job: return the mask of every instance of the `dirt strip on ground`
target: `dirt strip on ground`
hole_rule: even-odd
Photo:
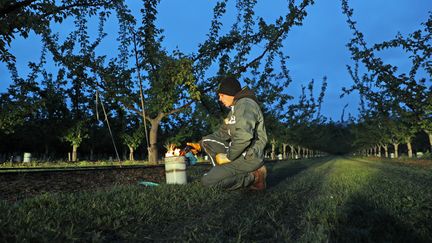
[[[151,167],[138,169],[124,168],[120,168],[108,170],[70,171],[36,172],[26,172],[4,173],[0,173],[0,200],[5,200],[9,202],[15,202],[19,200],[48,192],[76,192],[111,187],[117,185],[127,185],[138,184],[139,181],[149,181],[158,183],[165,181],[165,172],[164,167]]]

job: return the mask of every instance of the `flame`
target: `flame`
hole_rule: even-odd
[[[169,144],[167,148],[168,150],[165,155],[165,157],[181,156],[180,155],[180,153],[181,149],[177,148],[175,148],[175,144]]]

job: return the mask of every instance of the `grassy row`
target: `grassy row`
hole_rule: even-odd
[[[318,193],[308,206],[305,214],[304,221],[308,234],[304,234],[305,240],[316,239],[327,239],[341,241],[381,242],[386,241],[413,242],[432,241],[432,226],[428,222],[432,217],[432,174],[427,170],[380,162],[361,159],[338,159],[331,161],[332,172],[327,176]]]
[[[0,164],[0,168],[45,168],[68,167],[91,167],[104,166],[135,165],[155,165],[147,161],[140,161],[123,161],[120,163],[116,161],[86,161],[68,162],[64,161],[48,162],[39,161],[25,162],[6,162]]]
[[[244,190],[228,192],[203,188],[198,180],[203,172],[201,168],[195,167],[188,171],[188,175],[195,180],[187,185],[161,185],[157,187],[127,186],[98,191],[75,194],[47,194],[12,204],[0,202],[0,238],[7,241],[144,241],[148,240],[163,241],[206,241],[215,242],[238,241],[242,242],[257,241],[397,241],[431,241],[432,195],[432,176],[428,170],[368,160],[339,158],[333,159],[321,159],[283,162],[269,164],[269,189],[264,193],[255,193]]]
[[[137,160],[133,161],[126,160],[128,161],[117,162],[119,161],[89,161],[67,162],[63,161],[51,162],[39,162],[41,161],[23,162],[19,163],[15,162],[10,162],[0,163],[0,173],[3,171],[9,172],[14,171],[22,171],[26,169],[30,169],[33,171],[38,169],[42,170],[53,169],[75,169],[99,167],[126,166],[154,166],[159,164],[153,162]],[[204,161],[200,156],[198,159],[198,163],[209,163],[208,161]]]

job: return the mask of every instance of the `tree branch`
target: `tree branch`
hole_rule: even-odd
[[[68,10],[77,7],[93,7],[104,6],[111,3],[113,1],[109,1],[100,3],[95,3],[91,1],[87,2],[77,3],[74,4],[58,6],[57,8],[52,11],[48,12],[40,16],[40,19],[43,19],[49,16],[50,15],[56,14],[64,10]]]
[[[12,3],[10,2],[0,9],[0,15],[6,15],[15,11],[19,9],[30,5],[37,0],[24,0],[26,1]]]
[[[289,28],[294,22],[298,15],[298,13],[301,13],[306,8],[307,4],[304,4],[299,10],[295,12],[295,14],[290,15],[291,17],[281,26],[283,26],[274,39],[271,40],[267,45],[265,49],[261,54],[251,61],[245,65],[238,68],[238,74],[245,72],[249,67],[253,65],[264,57],[266,54],[268,52],[273,48],[283,35]]]
[[[193,100],[190,101],[184,105],[167,113],[163,113],[166,115],[170,115],[178,112],[182,110],[183,109],[184,109],[189,106],[195,101]]]

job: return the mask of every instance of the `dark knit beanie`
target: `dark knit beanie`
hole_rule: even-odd
[[[241,86],[239,82],[236,78],[229,76],[225,77],[220,78],[220,84],[217,92],[220,93],[232,96],[235,96],[240,90],[241,92]]]

